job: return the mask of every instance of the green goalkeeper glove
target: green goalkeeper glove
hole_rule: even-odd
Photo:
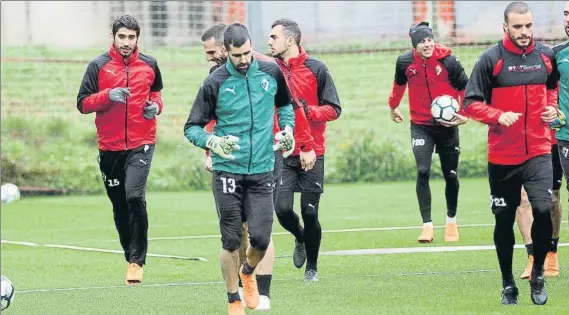
[[[557,131],[561,130],[559,129],[566,125],[566,117],[562,111],[557,108],[556,107],[558,115],[556,119],[553,121],[549,123],[550,128],[556,131]]]
[[[292,128],[290,126],[286,126],[284,130],[279,132],[275,134],[275,139],[277,142],[273,147],[273,151],[281,150],[285,151],[282,157],[286,158],[294,152],[295,146],[295,142]]]
[[[240,138],[231,135],[220,137],[213,135],[207,139],[206,143],[206,147],[223,158],[232,160],[236,158],[232,154],[233,150],[238,150],[241,148],[237,144]]]

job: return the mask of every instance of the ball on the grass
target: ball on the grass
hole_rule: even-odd
[[[10,183],[7,183],[0,186],[0,191],[1,201],[6,203],[10,203],[12,202],[20,199],[20,191],[18,187],[14,184]]]
[[[6,277],[2,275],[1,278],[1,295],[0,299],[1,305],[1,310],[4,310],[10,306],[14,299],[15,291],[15,289],[11,281]]]

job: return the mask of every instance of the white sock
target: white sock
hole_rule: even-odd
[[[452,218],[447,216],[446,221],[447,224],[452,223],[456,223],[456,217],[454,217]]]
[[[427,222],[423,224],[423,227],[428,227],[426,226],[433,227],[433,225],[432,220],[431,222]]]

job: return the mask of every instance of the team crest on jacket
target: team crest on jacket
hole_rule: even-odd
[[[261,82],[261,87],[266,91],[268,91],[269,87],[269,80],[268,82],[267,78],[263,78]]]
[[[437,76],[441,74],[440,73],[442,72],[442,69],[440,65],[437,65],[435,69]]]

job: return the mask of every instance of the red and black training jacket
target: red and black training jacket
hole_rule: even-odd
[[[77,108],[82,114],[96,113],[95,123],[97,128],[98,142],[99,149],[105,151],[121,151],[133,149],[143,145],[156,143],[156,119],[146,120],[143,116],[143,107],[147,106],[146,101],[151,101],[157,103],[159,108],[158,115],[162,112],[163,106],[161,91],[163,87],[161,74],[156,61],[153,57],[140,53],[138,48],[125,60],[112,44],[109,52],[101,55],[89,63],[81,84],[77,99]],[[109,102],[109,90],[119,87],[130,88],[131,97],[127,97],[127,104]]]
[[[504,165],[518,165],[533,157],[551,153],[551,131],[547,123],[542,120],[541,115],[547,105],[557,106],[557,72],[554,54],[551,48],[541,44],[533,43],[525,49],[521,49],[512,42],[509,37],[505,35],[504,39],[484,52],[476,64],[466,88],[464,107],[465,114],[473,119],[489,125],[488,140],[488,161],[493,164]],[[509,111],[522,114],[518,121],[509,127],[500,125],[498,121],[502,113]]]
[[[281,59],[277,59],[277,62],[281,68],[291,92],[293,98],[306,106],[308,123],[313,137],[313,148],[317,156],[321,156],[325,154],[326,148],[326,123],[337,119],[341,114],[341,110],[340,103],[336,88],[327,67],[323,62],[308,56],[303,48],[299,46],[300,53],[297,57],[288,59],[288,65]],[[298,140],[295,151],[292,155],[299,155],[301,148]]]
[[[449,95],[461,102],[468,79],[463,67],[457,58],[452,55],[452,51],[447,47],[436,44],[434,48],[433,54],[430,58],[424,59],[418,55],[415,49],[411,50],[404,54],[398,57],[396,62],[395,77],[392,90],[388,100],[389,108],[394,109],[398,107],[405,92],[407,85],[409,86],[409,105],[411,122],[415,124],[424,125],[439,125],[434,119],[431,113],[431,105],[433,100],[437,97],[443,95]]]

